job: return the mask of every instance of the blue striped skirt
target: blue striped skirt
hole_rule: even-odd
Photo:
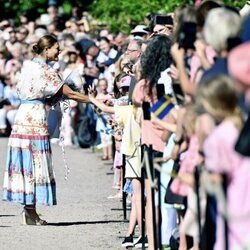
[[[49,136],[45,135],[41,136],[37,135],[28,135],[12,134],[9,139],[8,153],[7,158],[7,164],[4,176],[3,195],[3,200],[20,203],[24,205],[56,205],[56,186],[51,155],[51,147],[49,139]]]

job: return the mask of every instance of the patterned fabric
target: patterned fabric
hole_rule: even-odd
[[[56,205],[56,187],[51,154],[51,149],[48,131],[46,112],[44,102],[40,101],[57,93],[63,84],[61,79],[55,70],[42,61],[38,60],[34,60],[25,62],[21,71],[20,80],[17,85],[18,94],[22,101],[17,113],[8,145],[7,165],[4,177],[3,194],[3,199],[8,201],[20,203],[24,205]]]

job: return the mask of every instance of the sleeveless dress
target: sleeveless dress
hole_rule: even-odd
[[[17,112],[9,140],[8,147],[6,170],[4,174],[3,195],[3,200],[19,203],[26,205],[56,205],[56,186],[51,154],[51,148],[47,120],[47,113],[45,107],[45,99],[54,96],[59,90],[63,84],[62,80],[56,71],[42,60],[35,57],[32,61],[25,61],[22,68],[20,78],[17,87],[18,94],[21,100],[21,104]]]

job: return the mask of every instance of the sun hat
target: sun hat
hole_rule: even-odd
[[[119,82],[120,83],[120,87],[129,87],[131,83],[131,76],[128,75],[122,78],[121,79]]]
[[[149,32],[145,29],[148,28],[144,25],[137,25],[133,30],[132,29],[130,33],[133,34],[138,34],[147,35],[148,33]]]

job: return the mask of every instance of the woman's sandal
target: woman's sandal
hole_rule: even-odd
[[[22,213],[22,224],[25,225],[46,225],[48,224],[47,221],[40,219],[38,215],[37,218],[33,218],[29,213],[28,210],[30,210],[33,208],[24,208],[23,212]]]

